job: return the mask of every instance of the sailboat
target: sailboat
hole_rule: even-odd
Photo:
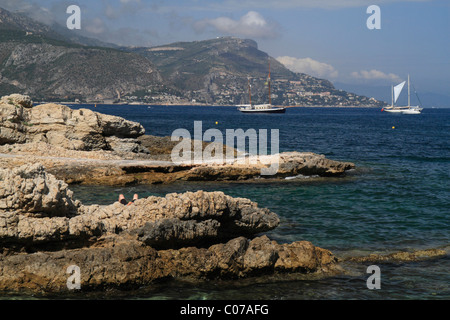
[[[270,61],[269,64],[269,72],[268,79],[267,84],[268,82],[269,98],[269,103],[267,104],[263,104],[253,105],[251,102],[251,86],[248,79],[249,97],[249,104],[243,105],[238,105],[238,110],[244,113],[285,113],[286,108],[282,107],[276,107],[272,106],[271,99],[270,75]]]
[[[408,105],[406,106],[396,106],[394,105],[398,98],[406,82],[405,80],[401,83],[395,86],[396,87],[393,86],[391,91],[392,95],[392,102],[390,107],[383,108],[382,111],[393,113],[410,114],[420,114],[423,109],[424,108],[422,108],[418,106],[411,106],[410,103],[410,78],[408,73]]]

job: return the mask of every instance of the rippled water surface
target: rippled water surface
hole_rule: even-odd
[[[176,128],[185,128],[194,133],[194,121],[202,121],[203,131],[215,127],[225,133],[225,129],[280,129],[280,151],[309,151],[326,155],[330,159],[352,161],[357,167],[342,178],[301,177],[278,182],[202,183],[195,182],[166,185],[132,186],[124,188],[72,186],[76,197],[86,204],[95,203],[108,204],[115,201],[120,192],[130,197],[136,192],[142,197],[152,195],[163,196],[168,193],[202,190],[220,190],[232,196],[246,197],[280,215],[281,225],[267,235],[280,242],[307,240],[338,255],[360,255],[370,253],[389,253],[395,251],[434,248],[448,249],[450,242],[450,182],[450,109],[425,109],[421,115],[392,115],[374,109],[304,108],[289,108],[285,114],[267,114],[251,115],[239,113],[235,108],[225,107],[135,106],[98,106],[92,110],[121,116],[142,123],[149,135],[169,136]],[[330,279],[303,281],[271,281],[267,283],[250,283],[237,287],[236,282],[225,285],[211,284],[195,287],[174,283],[136,294],[136,298],[193,299],[225,299],[229,298],[256,299],[450,299],[450,261],[448,257],[412,263],[381,265],[382,285],[381,290],[368,290],[366,286],[367,275],[363,266],[354,266],[354,274]]]

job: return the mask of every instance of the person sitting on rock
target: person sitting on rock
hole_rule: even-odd
[[[138,199],[138,195],[134,193],[133,200],[129,202],[127,202],[123,194],[120,194],[119,197],[118,201],[122,204],[125,205],[131,205],[134,201]]]

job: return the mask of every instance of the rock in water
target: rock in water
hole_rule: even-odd
[[[41,142],[71,150],[112,150],[113,148],[107,139],[115,136],[114,145],[121,147],[121,139],[125,139],[124,143],[129,144],[128,138],[137,138],[145,133],[143,126],[136,122],[126,120],[120,117],[101,114],[88,109],[73,110],[66,106],[52,103],[35,106],[31,108],[32,102],[19,95],[14,95],[1,98],[0,103],[0,144],[5,144]],[[136,139],[135,144],[141,144]]]
[[[305,241],[291,243],[288,251],[285,244],[277,244],[264,236],[251,240],[241,237],[208,248],[190,247],[158,251],[135,240],[118,237],[111,238],[99,245],[86,248],[66,250],[54,252],[45,251],[32,254],[22,254],[0,257],[0,290],[34,293],[38,292],[59,293],[68,293],[67,281],[69,276],[66,272],[67,268],[72,265],[78,266],[80,271],[80,289],[84,291],[104,291],[109,288],[124,289],[137,289],[165,279],[189,280],[191,282],[219,279],[235,279],[241,281],[244,277],[289,273],[300,278],[305,274],[319,276],[335,274],[342,271],[337,264],[337,260],[329,251],[316,247]]]
[[[157,248],[173,248],[202,243],[214,243],[241,235],[250,236],[273,229],[280,223],[277,215],[264,208],[258,208],[257,204],[247,199],[230,197],[221,192],[187,192],[183,194],[169,194],[164,197],[150,197],[136,200],[132,206],[124,206],[118,202],[105,206],[94,205],[85,206],[72,198],[72,193],[64,182],[47,173],[40,164],[22,166],[11,171],[4,169],[0,169],[0,222],[0,239],[16,245],[23,245],[28,248],[44,243],[54,243],[64,247],[67,242],[73,245],[83,246],[87,238],[94,240],[106,235],[125,233],[136,235],[138,240]]]
[[[174,193],[161,197],[150,197],[136,200],[132,205],[126,206],[118,202],[105,206],[95,205],[85,206],[72,198],[72,194],[65,183],[48,174],[40,164],[22,166],[11,171],[0,169],[0,290],[40,292],[67,292],[67,268],[73,264],[80,268],[81,288],[85,290],[103,290],[107,288],[135,288],[150,284],[154,281],[169,278],[198,280],[224,278],[238,279],[243,277],[279,273],[297,272],[322,274],[337,271],[336,259],[329,251],[316,247],[305,241],[288,244],[279,244],[265,236],[253,238],[259,233],[273,229],[280,223],[277,215],[247,199],[230,197],[221,192],[188,192],[181,194]]]

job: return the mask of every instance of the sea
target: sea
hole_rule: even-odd
[[[297,151],[323,154],[329,159],[353,162],[357,166],[342,177],[295,176],[274,182],[263,179],[241,182],[180,182],[169,184],[118,187],[73,185],[74,196],[85,204],[110,204],[117,200],[118,194],[122,193],[130,199],[135,192],[141,197],[153,195],[164,196],[168,193],[202,190],[223,192],[234,197],[245,197],[278,214],[281,222],[277,228],[264,234],[281,243],[306,240],[319,247],[327,249],[340,258],[426,249],[443,249],[448,255],[412,262],[394,262],[378,263],[381,287],[371,289],[368,285],[372,273],[368,271],[370,263],[347,266],[349,271],[342,275],[316,279],[291,280],[277,279],[219,282],[210,281],[201,284],[183,283],[171,281],[128,293],[126,298],[163,300],[180,299],[185,300],[248,299],[282,300],[448,300],[450,296],[450,154],[450,108],[425,108],[420,115],[390,114],[374,108],[304,107],[288,108],[285,114],[241,114],[236,107],[198,106],[112,105],[71,105],[72,108],[85,108],[139,122],[145,127],[147,135],[171,136],[175,129],[186,129],[194,135],[194,121],[201,121],[203,131],[213,128],[225,133],[227,129],[268,129],[279,129],[279,152]]]

